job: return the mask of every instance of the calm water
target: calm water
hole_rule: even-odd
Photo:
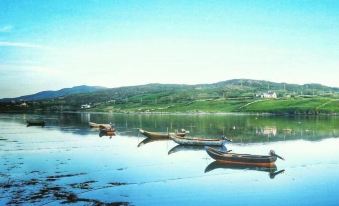
[[[339,123],[339,117],[283,117],[232,115],[149,115],[93,114],[84,113],[82,114],[36,115],[18,115],[0,114],[0,205],[57,205],[61,204],[82,205],[92,205],[104,203],[113,203],[127,205],[290,205],[339,205],[339,198],[336,194],[339,190]],[[233,143],[227,145],[228,149],[241,153],[266,154],[271,148],[287,160],[277,160],[275,169],[267,170],[220,165],[215,163],[202,148],[182,147],[171,141],[151,141],[138,134],[137,127],[153,131],[172,131],[183,128],[190,131],[190,136],[201,136],[218,137],[225,135],[233,139]],[[97,130],[88,128],[88,121],[104,123],[112,122],[119,131],[116,137],[99,137]],[[47,122],[46,127],[25,127],[26,119],[43,117]]]

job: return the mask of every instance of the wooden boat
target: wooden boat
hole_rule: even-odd
[[[170,138],[175,142],[178,144],[182,145],[186,145],[205,146],[220,146],[224,144],[227,139],[208,138],[189,137],[181,137],[177,135],[174,133],[169,133]]]
[[[169,133],[161,132],[151,132],[141,129],[139,129],[139,132],[145,136],[149,138],[156,139],[169,139]],[[184,130],[183,132],[179,132],[175,133],[177,135],[181,137],[183,137],[189,132]]]
[[[32,120],[27,120],[27,126],[45,126],[45,121],[44,120],[34,119],[30,119]]]
[[[89,126],[93,128],[100,128],[101,129],[112,128],[112,125],[110,124],[100,124],[92,122],[89,122]]]
[[[284,172],[286,170],[281,170],[277,171],[277,167],[274,163],[268,167],[264,166],[249,165],[243,164],[225,163],[217,161],[215,161],[211,163],[205,168],[205,173],[209,172],[216,169],[222,169],[241,170],[254,170],[258,171],[265,172],[269,173],[269,177],[272,179],[277,175]]]
[[[274,164],[278,157],[279,158],[283,160],[285,160],[283,158],[279,156],[272,150],[270,151],[269,155],[258,155],[244,154],[240,154],[228,152],[222,152],[210,147],[206,147],[206,151],[210,157],[211,157],[217,161],[225,163],[229,163],[243,165],[249,165],[263,167],[270,167]]]

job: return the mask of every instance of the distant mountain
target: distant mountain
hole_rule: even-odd
[[[289,95],[324,95],[334,93],[339,93],[339,88],[325,86],[318,84],[308,84],[300,85],[296,84],[278,83],[260,80],[242,79],[233,79],[225,81],[209,84],[198,84],[194,85],[178,84],[161,84],[155,83],[143,85],[113,88],[82,94],[77,94],[65,96],[64,100],[69,104],[73,104],[100,103],[113,101],[118,104],[122,104],[127,102],[132,103],[132,102],[145,104],[154,102],[161,103],[171,102],[176,103],[183,102],[189,102],[193,100],[197,100],[221,98],[251,98],[259,94],[270,91],[273,91],[277,93],[279,97]]]
[[[63,89],[56,91],[45,91],[30,95],[9,99],[2,99],[1,102],[13,100],[36,101],[56,98],[59,97],[64,97],[64,101],[69,104],[101,103],[102,102],[113,101],[117,103],[132,102],[138,102],[142,101],[144,103],[151,101],[164,102],[168,101],[175,102],[184,102],[193,100],[204,99],[226,98],[251,97],[264,92],[272,91],[276,92],[278,96],[291,95],[322,95],[330,93],[339,93],[339,88],[325,86],[318,84],[308,84],[300,85],[296,84],[280,83],[260,80],[244,79],[233,79],[210,84],[198,84],[194,85],[178,84],[164,84],[154,83],[142,85],[111,88],[84,86],[86,85]]]
[[[39,92],[35,94],[27,95],[14,98],[5,98],[0,100],[2,102],[8,102],[13,100],[20,101],[18,100],[27,101],[36,101],[50,99],[67,96],[70,95],[95,92],[107,89],[108,88],[98,86],[94,86],[80,85],[82,86],[77,86],[70,88],[65,88],[55,91],[45,91]]]

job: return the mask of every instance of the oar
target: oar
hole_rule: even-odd
[[[273,179],[275,178],[275,176],[281,173],[285,172],[285,171],[283,168],[282,170],[275,172],[269,174],[270,178]]]
[[[286,160],[284,158],[276,154],[275,155],[275,156],[282,160]]]
[[[286,160],[284,158],[278,155],[273,151],[275,150],[271,150],[270,153],[271,156],[275,156],[280,159],[282,160]]]
[[[233,142],[233,140],[228,138],[227,137],[223,135],[222,138],[227,141],[232,142]]]

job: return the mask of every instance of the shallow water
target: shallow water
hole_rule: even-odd
[[[339,197],[335,195],[339,188],[339,129],[339,118],[323,116],[319,117],[288,117],[229,115],[156,115],[96,114],[83,113],[79,114],[35,115],[20,115],[0,114],[0,205],[57,205],[61,204],[82,205],[95,205],[112,203],[112,205],[287,205],[338,205]],[[183,128],[190,131],[191,136],[221,137],[223,135],[233,139],[233,143],[227,144],[227,148],[239,153],[267,154],[269,150],[273,149],[287,160],[277,160],[275,169],[271,170],[216,164],[202,148],[182,147],[171,141],[148,141],[138,133],[137,127],[152,131],[172,131]],[[88,128],[88,121],[104,123],[112,122],[118,130],[117,136],[110,137],[99,137],[97,130]],[[45,127],[26,127],[25,121],[32,118],[43,118],[47,122]]]

